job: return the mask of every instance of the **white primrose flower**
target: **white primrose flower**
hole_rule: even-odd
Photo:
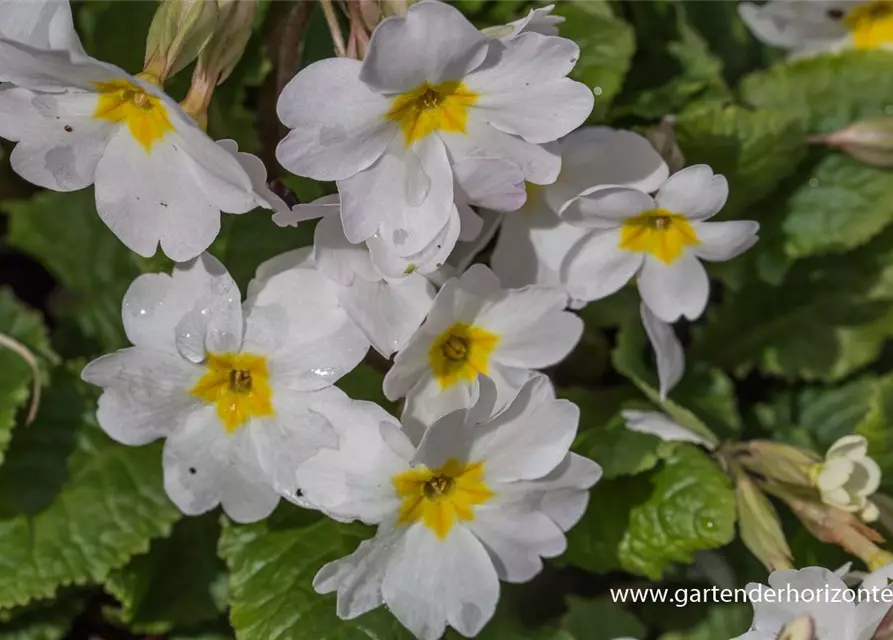
[[[563,138],[559,146],[562,159],[561,171],[555,183],[542,187],[528,184],[528,202],[517,213],[503,216],[501,229],[490,262],[493,269],[505,286],[514,287],[536,284],[565,287],[568,274],[563,267],[572,249],[591,230],[565,222],[558,215],[570,200],[599,186],[620,185],[648,192],[655,191],[669,177],[669,168],[647,139],[634,132],[603,127],[584,127]],[[576,298],[568,291],[572,307],[581,308],[588,301]]]
[[[728,184],[723,176],[717,175],[706,165],[694,165],[675,173],[666,180],[654,196],[633,188],[609,186],[598,188],[573,200],[565,206],[562,216],[567,222],[591,231],[574,246],[563,267],[567,273],[567,287],[573,298],[592,301],[613,294],[634,277],[643,300],[660,320],[673,323],[683,315],[693,321],[703,313],[709,296],[709,279],[700,260],[725,261],[740,255],[756,242],[759,223],[751,221],[706,222],[724,206],[728,196]]]
[[[210,245],[220,230],[220,212],[243,213],[269,202],[254,191],[251,180],[236,158],[215,143],[150,78],[130,75],[118,68],[83,55],[61,51],[46,51],[0,38],[0,66],[4,77],[16,85],[0,87],[0,136],[18,143],[9,158],[14,171],[30,182],[55,191],[72,191],[94,185],[98,215],[128,248],[143,256],[153,256],[159,244],[167,256],[179,262],[196,257]]]
[[[650,343],[654,351],[658,372],[660,398],[663,400],[682,378],[685,370],[685,359],[684,350],[681,343],[676,336],[671,324],[661,321],[648,307],[645,303],[640,303],[640,316]]]
[[[402,420],[417,441],[425,427],[449,412],[474,405],[479,393],[481,375],[492,379],[496,387],[498,400],[495,409],[499,410],[507,404],[531,375],[531,371],[553,365],[568,355],[582,336],[583,324],[579,317],[565,310],[566,298],[560,289],[536,286],[519,289],[503,289],[497,277],[486,266],[475,264],[459,277],[448,280],[439,291],[426,320],[396,357],[384,380],[384,393],[391,400],[407,397]]]
[[[868,499],[878,490],[881,480],[881,470],[878,464],[868,456],[868,445],[866,439],[859,435],[849,435],[839,439],[827,451],[824,462],[815,465],[810,471],[810,478],[820,493],[823,502],[849,512],[858,513],[865,522],[875,521],[879,516],[878,507]]]
[[[74,27],[71,9],[68,0],[0,0],[0,38],[22,43],[38,49],[57,49],[83,54],[83,49]],[[4,75],[4,70],[0,68],[0,81],[9,80]]]
[[[321,593],[337,592],[337,615],[348,620],[383,605],[420,640],[439,639],[449,624],[465,637],[475,636],[493,615],[499,596],[499,581],[527,582],[542,570],[542,558],[559,556],[566,548],[565,534],[585,512],[590,488],[601,476],[601,468],[589,459],[567,452],[576,434],[579,410],[567,400],[556,400],[549,380],[540,374],[528,381],[503,413],[490,417],[496,398],[494,384],[485,381],[476,407],[453,412],[432,424],[417,449],[395,421],[377,406],[369,405],[366,419],[354,418],[342,436],[340,450],[323,450],[297,470],[297,483],[306,497],[325,512],[340,520],[358,519],[379,526],[375,537],[362,543],[351,555],[323,566],[314,579],[314,588]]]
[[[716,443],[697,433],[676,423],[664,413],[633,410],[625,410],[620,413],[625,421],[626,428],[632,431],[653,435],[666,442],[684,442],[696,444],[704,447],[709,450],[715,449]]]
[[[339,306],[335,287],[319,274],[308,270],[289,271],[252,284],[252,295],[242,305],[237,285],[217,260],[207,254],[175,267],[172,274],[143,274],[133,282],[124,297],[122,316],[131,347],[92,361],[83,371],[83,379],[104,389],[98,404],[97,420],[107,435],[127,445],[140,445],[166,437],[163,459],[165,491],[185,514],[201,514],[220,504],[232,519],[243,522],[265,518],[276,506],[280,493],[294,493],[294,468],[324,446],[337,446],[337,437],[324,414],[346,398],[332,383],[356,366],[368,350],[368,342]]]
[[[583,122],[593,107],[593,93],[584,85],[566,78],[580,55],[578,46],[569,40],[527,32],[507,41],[489,40],[456,9],[442,2],[422,1],[410,7],[406,17],[391,17],[379,23],[372,36],[364,62],[341,58],[323,60],[307,66],[286,86],[278,102],[279,119],[292,130],[277,148],[277,158],[290,172],[320,180],[336,180],[341,198],[341,215],[346,238],[355,244],[377,235],[393,255],[410,256],[428,247],[449,221],[454,201],[453,167],[470,158],[497,158],[520,165],[526,180],[543,185],[557,178],[561,158],[544,144],[563,136]]]
[[[791,631],[795,621],[808,616],[814,629],[816,640],[874,640],[877,629],[891,605],[883,602],[881,598],[856,604],[854,600],[841,597],[833,598],[825,594],[840,594],[849,589],[840,577],[830,570],[818,567],[809,567],[799,570],[781,570],[773,572],[768,579],[768,585],[749,583],[746,590],[753,604],[754,616],[751,630],[732,640],[776,640],[783,637],[782,631]]]
[[[527,16],[504,25],[489,27],[481,30],[481,32],[491,38],[506,40],[513,38],[523,33],[532,32],[548,36],[557,36],[559,32],[559,25],[565,21],[564,17],[551,14],[556,5],[552,4],[530,10]]]
[[[893,48],[893,4],[888,0],[771,0],[764,4],[743,3],[739,5],[739,14],[752,33],[764,43],[789,50],[793,58],[854,48],[864,50]]]

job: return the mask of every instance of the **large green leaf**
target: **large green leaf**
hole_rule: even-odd
[[[226,570],[216,553],[216,544],[220,531],[217,513],[211,513],[200,517],[183,519],[176,524],[170,537],[156,540],[152,543],[149,553],[135,557],[124,567],[112,573],[105,583],[105,589],[121,603],[121,609],[109,609],[106,614],[139,633],[159,635],[174,629],[191,628],[220,616],[224,611],[226,599]]]
[[[753,616],[753,610],[749,605],[743,604],[713,606],[708,612],[706,617],[694,627],[684,632],[671,632],[660,636],[660,640],[716,640],[736,637],[744,633],[749,629]]]
[[[883,471],[884,486],[888,491],[893,485],[893,434],[890,429],[890,425],[893,420],[893,377],[886,376],[879,379],[872,380],[871,393],[865,400],[864,404],[857,404],[864,412],[854,413],[850,426],[852,430],[868,439],[869,453],[878,463]],[[846,407],[842,407],[841,412],[846,411]]]
[[[631,63],[636,45],[634,32],[630,25],[613,14],[607,2],[600,0],[579,0],[575,2],[560,3],[554,13],[567,19],[560,27],[561,35],[574,41],[580,46],[580,58],[571,74],[573,78],[585,84],[593,90],[595,97],[594,119],[603,120],[614,97],[620,90]]]
[[[329,520],[316,520],[316,515],[289,505],[284,505],[266,521],[250,525],[237,525],[226,522],[218,549],[230,569],[230,592],[231,622],[239,640],[396,640],[413,638],[383,607],[348,622],[337,619],[335,597],[317,595],[312,586],[312,578],[324,564],[352,552],[368,531],[364,527],[343,525]]]
[[[695,551],[720,547],[733,540],[736,516],[735,496],[728,478],[713,460],[700,449],[691,445],[679,446],[651,478],[653,488],[650,496],[645,502],[634,507],[630,513],[629,526],[620,547],[619,556],[623,569],[658,580],[671,563],[691,563]]]
[[[150,263],[127,249],[102,222],[96,214],[92,188],[72,193],[43,192],[25,200],[3,202],[2,208],[10,215],[9,243],[40,261],[65,289],[57,312],[75,322],[85,336],[99,344],[92,352],[111,351],[126,344],[121,317],[121,300],[132,280]]]
[[[562,622],[562,629],[566,631],[576,640],[615,640],[619,638],[644,638],[648,631],[638,619],[615,603],[609,600],[589,600],[573,597],[568,600],[569,610]]]
[[[29,365],[21,356],[0,343],[0,465],[3,461],[6,449],[9,444],[18,411],[28,402],[32,394],[32,371]],[[17,341],[29,349],[38,360],[43,384],[47,383],[46,364],[54,362],[58,359],[49,346],[46,329],[40,314],[23,306],[8,289],[0,289],[0,333]]]
[[[800,119],[809,131],[828,132],[835,131],[861,119],[883,115],[893,101],[893,86],[886,80],[893,71],[893,57],[883,51],[849,51],[841,54],[814,57],[791,64],[785,62],[746,77],[740,87],[742,98],[753,106],[783,110]]]
[[[115,444],[92,422],[92,404],[84,399],[77,383],[58,374],[59,378],[50,389],[38,420],[31,427],[16,430],[5,465],[0,468],[0,608],[8,608],[51,596],[61,587],[104,581],[112,570],[124,565],[133,555],[146,552],[152,539],[167,534],[180,515],[163,493],[159,445],[136,448]]]
[[[602,466],[604,477],[608,479],[623,475],[633,475],[649,470],[657,464],[659,457],[658,449],[662,441],[655,436],[632,431],[626,428],[624,419],[620,415],[616,415],[607,422],[593,421],[591,404],[597,400],[595,394],[582,390],[565,390],[562,395],[576,403],[581,412],[579,433],[573,447],[574,451],[596,461]]]
[[[750,110],[734,106],[707,106],[687,110],[677,119],[677,141],[689,165],[702,163],[710,165],[714,172],[723,175],[728,179],[730,192],[729,201],[720,215],[725,218],[735,218],[749,206],[769,195],[785,177],[793,173],[805,155],[804,131],[798,120],[778,110]]]
[[[40,601],[13,611],[11,618],[3,621],[2,610],[0,614],[0,640],[60,640],[67,635],[72,622],[83,606],[83,598],[74,594],[66,594],[54,600]]]

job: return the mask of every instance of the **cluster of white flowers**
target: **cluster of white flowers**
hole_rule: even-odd
[[[94,186],[98,214],[125,246],[146,257],[160,249],[178,263],[171,274],[146,274],[134,280],[123,301],[124,327],[133,346],[90,362],[82,377],[103,389],[97,414],[101,427],[117,441],[136,446],[164,437],[164,487],[182,512],[199,515],[220,505],[234,521],[251,522],[268,516],[282,497],[340,520],[378,524],[378,533],[349,556],[322,568],[313,583],[319,592],[338,592],[338,616],[351,618],[383,604],[419,638],[438,639],[448,625],[471,637],[491,618],[499,596],[499,581],[524,582],[565,549],[565,533],[582,515],[600,467],[570,452],[579,414],[537,370],[556,364],[573,351],[584,324],[571,310],[615,293],[635,277],[642,300],[642,321],[655,351],[664,396],[684,373],[684,355],[670,323],[700,317],[708,303],[709,281],[701,261],[730,260],[755,243],[756,222],[710,222],[729,196],[726,180],[702,164],[673,173],[645,139],[634,132],[582,126],[593,108],[593,91],[568,77],[580,54],[578,46],[556,34],[559,20],[544,7],[511,24],[480,32],[450,4],[424,0],[376,26],[363,61],[336,57],[311,64],[295,76],[280,95],[277,114],[290,131],[276,151],[282,165],[297,175],[336,182],[339,194],[290,209],[267,188],[264,165],[229,141],[214,142],[148,73],[134,75],[85,55],[75,34],[67,1],[1,0],[0,22],[0,136],[17,143],[11,157],[13,170],[31,183],[61,192]],[[223,265],[206,252],[220,229],[220,212],[241,214],[257,207],[269,208],[282,228],[318,218],[313,247],[278,256],[259,267],[244,299]],[[351,400],[333,384],[361,361],[370,347],[394,361],[383,382],[388,399],[405,399],[400,422],[373,403]],[[490,268],[470,262],[497,233]]]

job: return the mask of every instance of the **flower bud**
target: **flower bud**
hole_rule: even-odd
[[[156,12],[148,33],[144,68],[144,72],[157,78],[161,84],[168,78],[184,68],[196,58],[208,42],[214,30],[218,15],[217,3],[213,0],[162,0]]]
[[[812,136],[809,140],[838,148],[863,163],[880,167],[893,167],[893,116],[882,116],[861,121],[832,134]]]
[[[219,16],[213,35],[199,57],[199,66],[203,67],[205,75],[215,78],[215,86],[226,80],[242,56],[252,33],[254,21],[258,8],[258,0],[217,0]]]
[[[809,614],[804,612],[799,615],[790,623],[783,628],[778,636],[778,640],[816,640],[816,629],[814,620]]]
[[[775,508],[765,495],[744,472],[736,474],[736,493],[740,535],[743,543],[762,563],[770,571],[792,568],[792,554],[783,531]]]
[[[810,468],[809,477],[818,490],[824,503],[851,513],[858,513],[865,522],[877,520],[879,513],[878,509],[868,498],[878,490],[881,479],[881,471],[876,462],[867,455],[867,442],[863,436],[851,435],[839,439],[828,451],[824,462],[815,464]]]
[[[758,440],[749,442],[743,447],[743,451],[738,460],[745,468],[766,478],[787,484],[802,487],[813,487],[808,474],[811,468],[820,461],[819,457],[812,452],[789,445],[770,441]]]
[[[676,141],[675,124],[675,118],[671,116],[667,116],[662,119],[660,124],[645,131],[645,136],[657,152],[664,160],[667,164],[671,173],[675,173],[685,167],[686,162],[683,154]]]

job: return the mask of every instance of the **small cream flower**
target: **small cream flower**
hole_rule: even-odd
[[[868,499],[880,487],[881,471],[877,463],[867,455],[867,443],[864,437],[857,435],[850,435],[842,438],[833,444],[826,454],[825,461],[814,466],[810,471],[810,478],[819,491],[823,502],[849,512],[858,513],[864,521],[869,522],[876,520],[879,514],[876,505]]]

